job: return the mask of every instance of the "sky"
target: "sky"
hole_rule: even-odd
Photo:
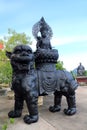
[[[35,50],[36,41],[35,41],[33,36],[32,33],[32,28],[34,24],[40,20],[42,16],[43,16],[45,20],[49,25],[52,29],[53,33],[53,36],[51,42],[53,48],[57,49],[59,54],[59,59],[57,60],[63,61],[64,67],[65,68],[69,71],[74,69],[78,67],[80,61],[87,71],[87,0],[13,0],[15,1],[9,0],[0,0],[0,39],[8,33],[8,28],[14,29],[16,32],[20,33],[25,32],[29,37],[30,35],[33,44],[32,45],[32,49]]]

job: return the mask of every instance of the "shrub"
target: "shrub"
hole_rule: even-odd
[[[5,83],[5,84],[9,84],[11,82],[12,72],[11,66],[9,61],[0,61],[1,62],[0,65],[0,84]]]
[[[63,66],[63,62],[62,61],[58,61],[56,65],[56,69],[59,70],[65,70],[65,68]]]

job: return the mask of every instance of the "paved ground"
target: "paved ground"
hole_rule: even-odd
[[[44,97],[44,102],[42,106],[39,106],[39,117],[40,117],[38,122],[30,125],[25,124],[22,119],[23,117],[27,112],[26,104],[24,107],[23,114],[21,118],[16,118],[14,124],[9,124],[7,130],[38,130],[87,130],[87,86],[82,86],[78,88],[76,93],[77,97],[77,108],[78,110],[76,115],[72,116],[67,116],[63,114],[63,109],[67,107],[66,101],[64,96],[62,102],[62,112],[52,113],[48,111],[48,107],[53,104],[53,95],[48,96]],[[0,100],[0,130],[1,130],[1,126],[8,120],[8,116],[7,115],[8,111],[12,109],[14,101],[12,100],[8,100],[7,97],[2,97],[1,95]]]

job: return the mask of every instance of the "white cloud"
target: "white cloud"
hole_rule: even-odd
[[[36,49],[36,42],[37,41],[33,40],[32,45],[29,45],[32,49],[34,52]]]
[[[80,35],[82,36],[73,36],[67,37],[53,38],[51,41],[51,43],[54,48],[56,48],[56,45],[58,48],[58,45],[69,44],[73,42],[83,42],[87,41],[87,36],[83,35],[85,36]],[[35,47],[34,48],[36,41],[34,39],[32,45],[34,49]],[[33,46],[33,44],[34,44],[34,45]]]
[[[80,35],[78,36],[69,36],[71,37],[67,36],[69,37],[64,37],[54,38],[52,39],[52,43],[51,41],[53,47],[56,46],[64,44],[66,44],[74,42],[82,42],[87,41],[87,35],[82,35],[84,36]]]
[[[0,35],[0,39],[3,39],[3,35]]]
[[[64,64],[64,68],[65,68],[70,71],[71,70],[72,70],[78,67],[78,66],[81,61],[82,64],[85,68],[87,71],[87,53],[83,53],[85,52],[81,53],[75,54],[65,56],[64,54],[64,56],[60,56],[59,59],[61,62],[62,60]]]
[[[79,64],[81,62],[87,71],[87,54],[86,51],[85,53],[83,49],[83,53],[79,53],[79,52],[74,54],[74,51],[73,54],[65,55],[66,54],[62,55],[60,53],[59,60],[62,61],[63,61],[64,65],[65,68],[70,71],[71,70],[75,69]],[[70,44],[76,42],[74,43],[79,42],[85,43],[83,42],[87,41],[87,36],[83,35],[85,36],[80,35],[82,36],[73,36],[67,37],[57,38],[53,38],[52,42],[51,42],[53,47],[57,48],[55,47],[57,46],[58,48],[58,45]]]

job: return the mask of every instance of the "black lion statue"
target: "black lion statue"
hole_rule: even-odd
[[[8,116],[13,118],[20,117],[22,113],[24,99],[26,101],[29,112],[30,115],[25,115],[24,120],[25,122],[29,124],[37,121],[38,119],[38,104],[37,106],[38,98],[38,90],[36,84],[36,74],[34,68],[34,56],[32,52],[32,49],[28,46],[23,45],[19,45],[14,48],[13,52],[6,52],[6,54],[10,59],[13,71],[12,80],[12,90],[14,90],[15,95],[15,99],[14,110],[9,112],[8,115]]]
[[[48,94],[51,92],[55,93],[54,94],[54,105],[49,107],[49,111],[53,112],[57,112],[61,110],[61,100],[63,95],[66,96],[68,107],[67,109],[64,109],[64,113],[67,115],[73,115],[77,112],[76,111],[75,90],[77,89],[78,85],[76,81],[73,77],[72,74],[66,71],[58,70],[56,70],[55,63],[55,57],[53,60],[53,54],[51,57],[48,55],[50,58],[47,63],[47,58],[41,58],[44,60],[40,61],[40,59],[37,61],[39,53],[37,52],[33,53],[31,48],[29,46],[25,45],[17,45],[12,52],[6,52],[7,57],[9,58],[11,63],[13,72],[12,79],[12,90],[14,90],[15,98],[14,110],[9,112],[8,115],[9,117],[13,118],[20,117],[22,113],[24,99],[26,101],[28,110],[29,111],[29,115],[25,115],[24,118],[24,122],[28,124],[30,124],[38,121],[38,96],[43,95],[43,96]],[[50,52],[54,50],[49,50],[49,53],[52,53]],[[44,57],[43,56],[39,55],[42,57]],[[44,51],[43,54],[44,55]],[[50,62],[51,60],[51,64]],[[36,69],[35,67],[36,65]]]

